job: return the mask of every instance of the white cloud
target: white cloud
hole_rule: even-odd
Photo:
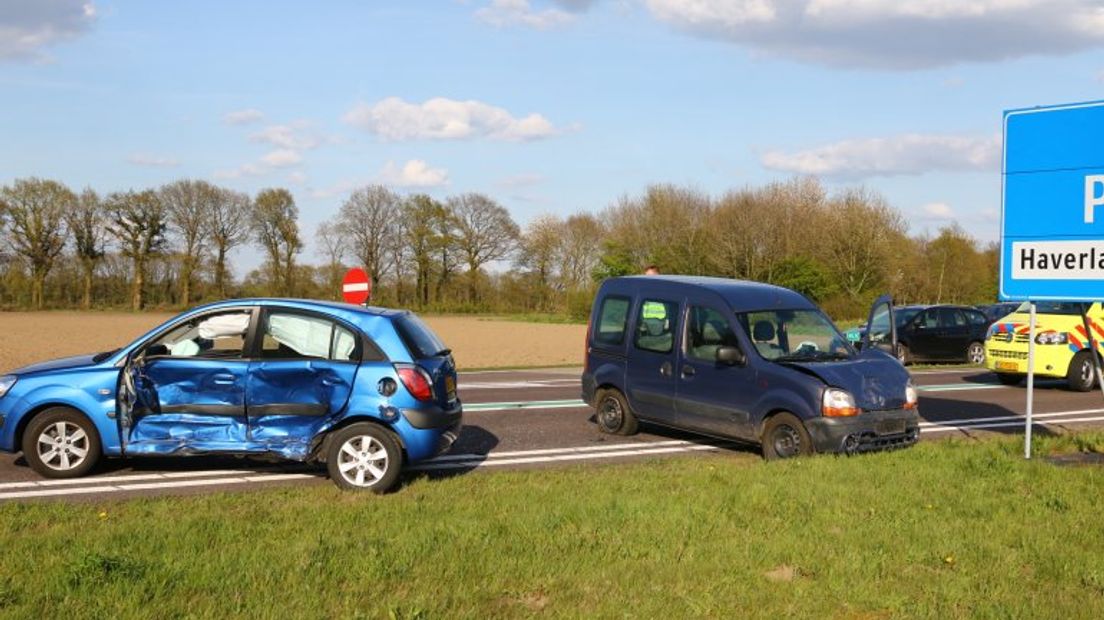
[[[268,153],[261,157],[261,162],[267,166],[276,167],[286,167],[295,165],[302,162],[302,157],[299,152],[293,149],[279,149]]]
[[[690,34],[733,42],[769,54],[821,65],[894,69],[927,68],[965,62],[997,61],[1037,54],[1066,54],[1104,45],[1104,14],[1098,0],[644,0],[654,17]]]
[[[127,162],[134,165],[154,167],[174,167],[180,164],[177,159],[161,156],[154,155],[147,153],[134,153],[127,157]]]
[[[498,185],[503,187],[512,188],[528,187],[539,184],[544,181],[544,176],[537,173],[521,173],[504,178],[498,181]]]
[[[63,41],[79,37],[88,31],[96,18],[96,9],[92,3],[81,0],[4,0],[0,5],[0,60],[41,60],[45,58],[41,48]]]
[[[934,171],[996,171],[999,160],[999,139],[994,137],[943,135],[907,134],[885,138],[853,139],[791,153],[770,150],[761,157],[761,163],[767,168],[787,172],[845,179],[858,179],[875,176],[914,175]]]
[[[514,141],[536,140],[554,135],[559,131],[544,116],[535,113],[519,118],[512,116],[507,110],[474,100],[461,101],[444,98],[432,98],[420,104],[410,103],[396,97],[389,97],[374,104],[358,103],[343,116],[345,122],[389,140],[434,139],[438,140],[484,138],[495,140]]]
[[[297,121],[290,124],[270,125],[250,136],[250,140],[254,142],[268,143],[281,148],[302,150],[315,148],[324,143],[325,139],[314,131],[309,123],[305,121]]]
[[[449,181],[447,170],[442,168],[431,168],[424,160],[410,160],[400,167],[390,161],[385,165],[379,176],[380,181],[385,184],[403,188],[427,188],[447,185]]]
[[[922,206],[921,210],[926,219],[941,220],[947,220],[954,219],[955,215],[954,211],[948,204],[941,202],[934,202]]]
[[[236,168],[220,170],[214,172],[213,177],[217,179],[232,179],[255,176],[261,176],[269,173],[271,171],[265,166],[252,163],[246,163]]]
[[[264,114],[260,110],[253,108],[232,111],[224,115],[223,119],[226,124],[235,125],[244,125],[256,122],[264,118]]]
[[[288,183],[295,185],[304,185],[307,180],[307,175],[300,171],[294,171],[287,175],[287,179]]]
[[[492,0],[489,5],[477,10],[475,14],[476,18],[483,22],[496,27],[503,27],[519,25],[541,30],[550,29],[570,23],[574,20],[574,16],[569,12],[553,8],[541,10],[534,10],[529,0]]]

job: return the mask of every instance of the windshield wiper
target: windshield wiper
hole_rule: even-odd
[[[781,356],[772,361],[779,362],[814,361],[842,360],[851,359],[850,354],[838,352],[814,351],[807,351],[805,352],[797,352]]]

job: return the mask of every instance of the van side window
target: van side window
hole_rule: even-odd
[[[609,345],[619,345],[623,342],[627,323],[630,300],[624,297],[610,296],[603,300],[595,329],[594,338],[597,343]]]
[[[634,343],[638,349],[659,353],[670,353],[673,349],[674,333],[678,310],[678,304],[669,302],[652,300],[644,300],[640,306],[637,319]]]
[[[722,346],[739,346],[736,336],[729,322],[722,313],[711,308],[691,306],[688,315],[686,351],[688,357],[693,359],[710,362],[716,362],[716,351]]]

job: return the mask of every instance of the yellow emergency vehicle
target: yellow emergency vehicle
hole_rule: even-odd
[[[1083,303],[1036,302],[1035,376],[1065,379],[1070,389],[1077,391],[1089,391],[1095,386],[1093,362],[1089,350],[1090,343],[1082,315]],[[1015,385],[1026,376],[1029,340],[1029,306],[1026,302],[1013,313],[993,323],[988,331],[985,344],[987,368],[997,373],[1000,381],[1008,385]],[[1100,303],[1093,303],[1088,313],[1090,331],[1100,353],[1104,353],[1104,309]]]

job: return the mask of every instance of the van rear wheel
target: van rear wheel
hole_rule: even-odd
[[[596,408],[596,420],[599,430],[604,433],[620,435],[634,435],[638,429],[638,423],[637,419],[630,409],[624,396],[618,390],[610,389],[600,393]]]
[[[811,437],[800,419],[790,413],[782,412],[771,417],[765,424],[761,440],[763,457],[767,460],[777,460],[811,455],[815,452]]]

